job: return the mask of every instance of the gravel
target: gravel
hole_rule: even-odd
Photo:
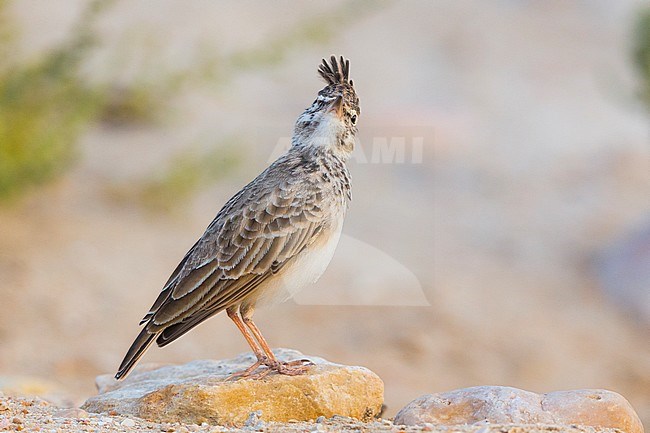
[[[200,425],[192,424],[185,425],[176,423],[156,423],[133,417],[114,416],[109,414],[92,414],[76,408],[60,408],[40,398],[28,398],[7,396],[0,394],[0,431],[52,433],[81,432],[168,432],[186,433],[193,432],[253,432],[286,433],[309,432],[354,432],[358,433],[375,432],[405,432],[478,433],[622,433],[618,430],[610,429],[599,429],[577,426],[521,425],[478,425],[446,427],[429,424],[418,427],[395,426],[390,420],[381,419],[368,423],[363,423],[353,419],[335,416],[329,419],[320,418],[314,423],[303,422],[275,423],[266,423],[260,420],[243,428],[232,428],[211,425],[204,423]]]

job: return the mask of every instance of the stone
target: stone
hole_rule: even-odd
[[[134,427],[136,424],[134,420],[129,418],[125,419],[120,423],[121,426],[126,427]]]
[[[498,386],[480,386],[440,393],[423,395],[410,403],[397,413],[394,423],[400,425],[423,425],[428,423],[442,425],[451,425],[474,424],[485,422],[492,424],[547,424],[571,426],[578,425],[600,428],[615,428],[628,433],[643,433],[643,428],[639,418],[627,400],[615,392],[604,390],[582,390],[558,391],[545,394],[539,394],[515,388]]]
[[[305,375],[287,376],[273,373],[261,379],[251,379],[225,380],[234,372],[243,370],[256,360],[250,352],[228,360],[200,360],[181,365],[169,365],[152,367],[147,365],[137,368],[124,380],[119,382],[106,375],[97,377],[98,394],[88,399],[81,408],[87,411],[97,413],[110,413],[125,416],[134,416],[157,422],[196,424],[206,423],[242,427],[254,412],[261,422],[286,422],[290,420],[307,421],[323,416],[329,418],[335,415],[345,416],[367,421],[379,414],[383,401],[383,381],[367,368],[335,364],[318,357],[306,356],[294,350],[280,349],[273,351],[280,360],[308,359],[314,363]]]
[[[85,410],[78,408],[64,408],[66,409],[61,409],[55,412],[53,416],[60,418],[75,418],[77,419],[88,418],[88,414]]]

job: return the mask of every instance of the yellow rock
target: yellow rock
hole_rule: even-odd
[[[204,360],[191,362],[180,366],[164,366],[151,370],[146,365],[136,370],[123,382],[118,382],[105,376],[98,377],[99,394],[89,399],[81,408],[90,412],[114,412],[121,415],[131,415],[158,422],[209,423],[216,424],[242,426],[252,411],[261,411],[260,420],[283,422],[294,420],[302,421],[313,420],[321,416],[329,417],[337,415],[368,421],[379,413],[383,400],[383,383],[379,377],[366,368],[337,365],[318,358],[305,356],[298,352],[280,348],[276,353],[280,360],[309,359],[314,363],[306,374],[295,376],[271,374],[262,379],[244,379],[224,381],[232,372],[244,369],[254,361],[251,354],[243,355],[231,360],[219,361]]]

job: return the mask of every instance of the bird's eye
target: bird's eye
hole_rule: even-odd
[[[351,122],[354,126],[356,124],[357,120],[357,116],[356,114],[352,114],[351,118]]]

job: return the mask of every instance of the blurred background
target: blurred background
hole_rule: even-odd
[[[538,392],[576,388],[607,388],[625,395],[650,426],[650,3],[639,1],[385,1],[281,2],[63,1],[45,6],[41,1],[0,1],[0,386],[6,391],[40,394],[75,404],[94,393],[94,376],[114,372],[138,330],[137,324],[180,259],[231,195],[260,172],[287,142],[296,118],[323,86],[315,71],[322,57],[340,53],[349,58],[362,109],[359,143],[350,164],[355,194],[338,253],[324,277],[295,301],[257,312],[258,323],[273,346],[293,348],[334,361],[370,367],[385,380],[388,416],[420,394],[476,385],[510,385]],[[184,362],[198,358],[228,358],[249,348],[228,318],[217,316],[167,348],[150,350],[143,362]]]

